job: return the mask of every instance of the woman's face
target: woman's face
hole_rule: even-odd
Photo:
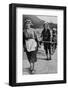
[[[31,25],[29,23],[25,25],[27,26],[25,27],[30,28]]]

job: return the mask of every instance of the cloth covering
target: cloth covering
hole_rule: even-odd
[[[28,52],[35,51],[37,46],[37,44],[35,40],[33,39],[28,39],[30,40],[26,40],[26,48]]]

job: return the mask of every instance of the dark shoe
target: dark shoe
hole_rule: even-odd
[[[51,56],[50,58],[47,59],[50,60],[51,60]]]
[[[35,72],[35,70],[32,70],[32,74],[36,73]]]

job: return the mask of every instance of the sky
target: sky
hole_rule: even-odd
[[[40,19],[45,21],[48,22],[57,24],[57,17],[55,16],[48,16],[44,15],[46,16],[42,15],[39,15],[36,17],[40,18]]]

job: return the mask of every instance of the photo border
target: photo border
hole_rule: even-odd
[[[12,86],[24,86],[37,85],[52,84],[66,83],[66,7],[64,6],[57,6],[43,5],[39,5],[25,4],[19,4],[13,3],[9,5],[9,85]],[[63,30],[64,34],[64,38],[62,39],[64,39],[63,42],[64,43],[63,52],[64,56],[63,61],[64,59],[63,66],[64,66],[63,70],[64,74],[63,73],[64,77],[63,75],[63,80],[53,81],[46,81],[34,82],[20,83],[16,83],[16,8],[22,8],[20,7],[25,8],[30,8],[45,9],[51,9],[58,10],[62,10],[65,12],[63,14],[64,18],[63,16],[64,26],[64,30],[63,28],[64,32]]]

